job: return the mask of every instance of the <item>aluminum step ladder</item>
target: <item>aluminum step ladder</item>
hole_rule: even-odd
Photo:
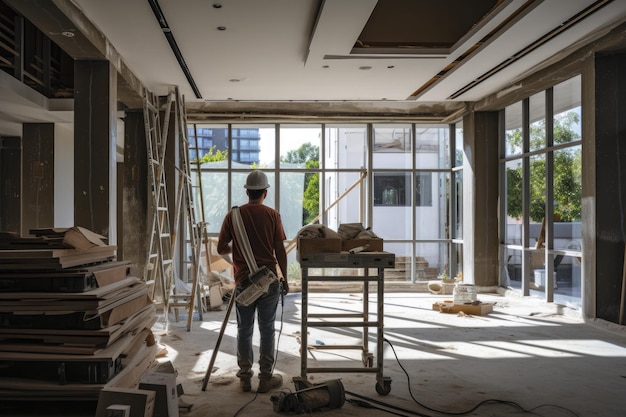
[[[167,143],[167,134],[169,127],[170,108],[166,108],[163,112],[165,121],[161,122],[161,102],[159,97],[144,88],[143,97],[143,109],[147,150],[150,192],[152,199],[152,225],[150,229],[150,240],[147,260],[144,272],[144,278],[147,283],[152,285],[152,298],[156,304],[164,304],[164,311],[168,311],[169,297],[174,281],[173,247],[168,202],[168,196],[165,173],[165,158]]]
[[[184,98],[180,93],[177,87],[170,89],[170,94],[176,102],[175,110],[180,162],[178,169],[179,173],[178,191],[176,201],[176,218],[178,222],[184,212],[186,231],[185,235],[186,239],[175,240],[189,244],[189,251],[183,250],[183,254],[189,253],[189,269],[191,273],[191,291],[187,294],[176,294],[177,300],[172,301],[181,303],[179,296],[185,300],[188,313],[186,327],[190,332],[195,303],[201,321],[204,308],[202,298],[196,296],[201,293],[200,284],[200,261],[204,231],[204,221],[198,223],[196,215],[196,207],[194,203],[194,188],[190,160],[190,147],[188,136]],[[201,175],[200,170],[197,175]]]

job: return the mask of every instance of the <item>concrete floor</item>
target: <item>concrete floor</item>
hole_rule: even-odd
[[[384,396],[376,393],[376,374],[350,372],[333,374],[309,373],[309,382],[316,383],[340,379],[346,391],[345,400],[367,397],[383,404],[369,403],[395,414],[346,402],[342,408],[314,413],[326,416],[358,416],[405,415],[432,416],[466,412],[468,416],[506,416],[531,415],[557,417],[564,416],[626,416],[626,328],[601,321],[583,323],[577,313],[531,298],[521,298],[513,294],[478,294],[479,301],[495,303],[494,311],[484,316],[445,314],[432,309],[433,303],[452,297],[420,293],[388,293],[385,297],[385,333],[383,375],[392,379],[390,393]],[[172,361],[185,392],[181,400],[191,405],[190,411],[180,414],[187,417],[214,416],[276,416],[270,393],[255,395],[256,379],[251,393],[241,393],[236,376],[235,345],[236,325],[234,311],[226,329],[206,391],[200,389],[224,316],[224,310],[205,313],[202,322],[194,320],[191,332],[186,331],[185,322],[169,323],[167,333],[160,334],[159,339],[168,352],[161,360]],[[276,372],[284,376],[283,389],[294,391],[292,378],[300,375],[299,343],[301,295],[297,293],[286,296],[280,332]],[[362,293],[309,293],[309,313],[317,308],[337,312],[361,311],[363,305]],[[309,327],[309,343],[330,344],[360,343],[360,329]],[[308,355],[310,368],[331,360],[334,367],[361,367],[360,351],[317,350]],[[370,333],[370,352],[376,352],[376,333]],[[375,311],[378,302],[370,296],[370,311]]]
[[[466,412],[466,416],[490,416],[609,417],[626,415],[626,327],[600,321],[584,324],[577,313],[533,298],[522,298],[514,294],[478,294],[478,300],[495,304],[494,311],[482,316],[447,314],[432,310],[433,303],[452,297],[420,293],[391,292],[385,295],[385,331],[383,375],[392,379],[389,395],[379,395],[376,391],[376,374],[349,372],[332,374],[308,373],[310,383],[340,380],[346,392],[346,403],[340,408],[312,413],[322,416],[438,416]],[[269,393],[255,395],[257,380],[253,379],[252,393],[242,393],[239,389],[235,356],[236,319],[233,310],[216,359],[213,373],[204,392],[201,387],[227,309],[225,304],[221,310],[203,313],[203,321],[193,320],[191,331],[187,331],[184,314],[179,322],[160,320],[154,328],[158,341],[164,347],[159,362],[171,361],[178,373],[177,381],[185,390],[180,400],[191,407],[181,411],[181,417],[277,416]],[[278,341],[278,359],[275,371],[283,376],[285,393],[295,389],[291,378],[300,376],[300,329],[301,294],[295,293],[286,297]],[[359,312],[363,306],[362,293],[309,293],[309,312]],[[356,350],[316,350],[309,354],[309,367],[330,363],[335,367],[361,368],[360,352]],[[309,342],[321,344],[360,344],[360,329],[309,327]],[[64,412],[48,409],[36,415],[74,415],[93,417],[93,413],[72,407]],[[348,401],[371,397],[370,405],[380,408],[363,408]],[[371,331],[369,351],[376,352],[376,336]],[[370,296],[370,311],[376,311],[377,300]]]

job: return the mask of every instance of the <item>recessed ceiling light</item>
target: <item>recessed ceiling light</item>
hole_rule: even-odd
[[[324,65],[323,64],[322,68],[326,69],[331,67],[328,65]]]
[[[225,31],[226,29],[226,27],[224,26],[218,26],[217,29],[221,31]]]
[[[214,3],[212,6],[212,7],[217,9],[222,8],[222,4],[218,3]]]
[[[369,70],[373,68],[370,66],[361,66],[360,65],[359,70]]]
[[[393,65],[388,65],[387,67],[388,69],[392,69],[396,67]]]
[[[62,35],[70,38],[75,36],[75,34],[73,32],[69,31],[66,31],[62,32]]]
[[[241,81],[240,79],[232,78],[234,79],[230,79],[229,82],[231,82],[236,83]]]

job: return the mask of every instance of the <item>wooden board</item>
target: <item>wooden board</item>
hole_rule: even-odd
[[[144,328],[150,328],[156,320],[154,304],[146,305],[141,311],[132,315],[121,322],[105,329],[97,330],[60,330],[38,329],[0,329],[0,351],[6,351],[77,354],[93,354],[98,350],[111,344],[127,333],[132,333]]]
[[[158,344],[144,344],[123,359],[123,368],[115,377],[105,384],[72,383],[60,384],[34,379],[6,377],[0,378],[0,400],[5,401],[27,402],[38,401],[60,401],[75,400],[86,401],[91,400],[96,401],[101,390],[107,387],[115,387],[134,388],[143,374],[153,365],[156,355],[160,348]]]
[[[458,314],[456,313],[462,312],[466,314],[477,315],[484,315],[489,313],[493,311],[493,304],[487,303],[482,303],[478,305],[453,304],[441,302],[438,302],[433,304],[432,308],[443,313]]]
[[[141,282],[137,277],[128,277],[127,278],[103,287],[80,293],[63,293],[37,292],[0,292],[0,301],[7,300],[16,300],[20,301],[33,300],[89,300],[102,299],[114,297],[119,293],[119,291],[137,284]]]
[[[130,270],[130,262],[124,261],[112,261],[96,265],[68,268],[58,271],[30,271],[0,270],[0,292],[43,292],[48,293],[53,292],[57,293],[70,292],[84,292],[117,282],[127,278]]]
[[[104,246],[95,246],[84,250],[80,250],[75,248],[58,248],[30,249],[26,248],[10,249],[0,249],[0,259],[12,259],[16,258],[23,259],[57,258],[61,257],[91,253],[106,252],[117,249],[117,247],[108,245]]]

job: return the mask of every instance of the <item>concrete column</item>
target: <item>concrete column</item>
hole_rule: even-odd
[[[54,123],[28,123],[23,125],[22,146],[22,159],[21,228],[20,235],[24,237],[30,235],[30,229],[52,227],[54,226]]]
[[[22,150],[20,137],[0,137],[0,230],[21,233],[21,158]]]
[[[148,184],[147,148],[146,144],[144,119],[142,110],[126,111],[124,122],[124,162],[121,171],[123,173],[121,215],[124,220],[120,225],[120,230],[118,250],[118,258],[132,262],[131,269],[131,276],[142,277],[148,254],[149,236],[149,229],[152,225],[149,207],[151,203]]]
[[[76,60],[75,65],[75,76],[74,85],[75,89],[74,142],[75,173],[74,180],[74,223],[109,238],[108,244],[116,245],[116,201],[116,153],[117,73],[108,61],[88,61]]]
[[[595,64],[593,80],[595,84],[595,106],[584,107],[594,114],[586,116],[585,121],[593,117],[593,131],[590,139],[595,147],[595,160],[591,159],[592,167],[587,164],[588,159],[583,159],[583,170],[594,170],[589,174],[596,179],[591,185],[595,190],[584,189],[583,208],[594,210],[595,223],[591,227],[595,227],[595,265],[595,289],[596,317],[614,322],[618,322],[621,301],[626,235],[626,144],[626,80],[623,75],[626,71],[626,54],[601,54],[595,56]]]
[[[478,286],[494,286],[498,285],[498,117],[498,112],[473,112],[463,118],[464,140],[463,199],[464,208],[463,235],[464,239],[463,250],[463,277],[465,282],[472,283]]]

